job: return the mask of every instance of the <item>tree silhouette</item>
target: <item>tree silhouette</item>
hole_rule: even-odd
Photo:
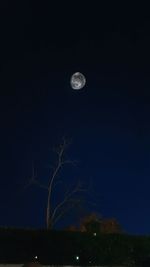
[[[79,196],[79,192],[85,192],[86,190],[82,185],[80,181],[77,182],[75,186],[65,192],[61,200],[57,202],[58,203],[54,206],[52,202],[52,198],[56,198],[54,187],[55,188],[59,182],[64,183],[64,182],[63,178],[62,180],[58,179],[58,175],[61,171],[64,166],[68,164],[73,164],[73,166],[76,162],[65,158],[65,152],[68,147],[71,143],[67,142],[65,138],[63,138],[62,142],[58,147],[54,149],[55,154],[56,153],[57,157],[55,165],[50,173],[48,181],[48,184],[46,185],[40,182],[39,181],[35,172],[34,165],[32,171],[32,176],[30,180],[29,185],[34,184],[40,187],[41,188],[46,190],[47,195],[46,216],[46,225],[47,229],[52,229],[55,225],[64,215],[81,202],[81,198]]]

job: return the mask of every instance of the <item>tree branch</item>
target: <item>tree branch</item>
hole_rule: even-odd
[[[29,186],[34,184],[40,187],[41,188],[48,190],[48,186],[44,185],[45,184],[39,183],[41,182],[36,179],[37,178],[37,174],[35,173],[35,169],[32,163],[32,175],[30,180],[29,183],[25,188],[29,187]]]
[[[81,187],[81,183],[79,182],[74,189],[70,192],[70,191],[66,194],[64,198],[55,208],[52,214],[51,219],[52,221],[55,220],[56,212],[57,214],[58,210],[62,208],[65,204],[69,202],[74,202],[75,204],[75,200],[76,200],[80,201],[77,199],[72,199],[71,197],[75,194],[82,191],[82,192],[86,190],[85,189]],[[59,217],[61,217],[60,215]]]
[[[74,200],[72,200],[71,202],[71,199],[68,203],[71,205],[68,206],[68,210],[66,206],[60,211],[58,215],[53,218],[52,224],[55,225],[62,217],[64,215],[78,203],[81,201],[78,199]],[[72,203],[72,205],[70,204]]]

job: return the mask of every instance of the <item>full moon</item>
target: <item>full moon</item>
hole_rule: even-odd
[[[79,72],[74,73],[71,77],[70,83],[72,88],[72,89],[77,90],[81,89],[85,86],[86,82],[86,80],[83,74]]]

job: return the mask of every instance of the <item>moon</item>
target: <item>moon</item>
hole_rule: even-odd
[[[74,73],[71,77],[70,82],[72,89],[76,90],[80,90],[81,89],[85,86],[86,82],[85,76],[81,73],[79,72]]]

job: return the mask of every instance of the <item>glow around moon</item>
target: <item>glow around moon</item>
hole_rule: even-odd
[[[79,72],[74,73],[71,77],[70,82],[72,89],[76,90],[80,90],[81,89],[85,86],[86,82],[85,76],[81,73]]]

